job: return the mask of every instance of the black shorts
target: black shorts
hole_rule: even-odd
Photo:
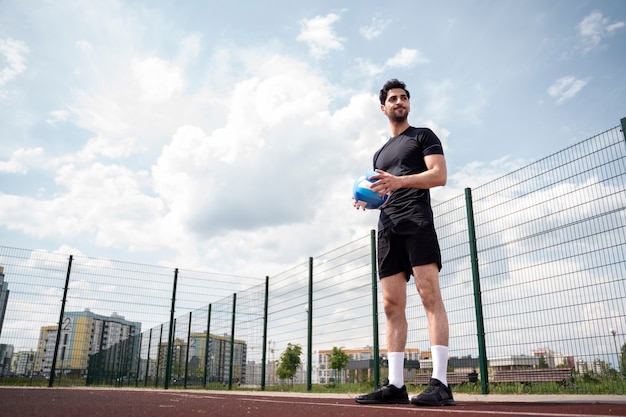
[[[408,223],[384,229],[378,231],[377,254],[379,275],[381,279],[404,271],[408,282],[412,273],[412,267],[436,263],[440,271],[442,266],[440,249],[434,225],[429,222],[417,223]]]

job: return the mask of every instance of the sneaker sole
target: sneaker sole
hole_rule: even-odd
[[[411,404],[417,406],[452,406],[456,405],[455,401],[450,399],[439,402],[434,403],[418,401],[411,400]]]
[[[357,403],[366,405],[385,404],[409,404],[410,402],[408,399],[406,400],[394,400],[390,401],[372,400],[355,400]]]

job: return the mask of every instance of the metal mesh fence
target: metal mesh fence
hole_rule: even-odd
[[[622,346],[625,325],[626,227],[626,156],[624,138],[618,128],[614,128],[473,190],[487,344],[492,366],[495,359],[515,365],[515,356],[527,355],[544,358],[548,367],[565,366],[573,368],[578,374],[598,379],[621,371],[621,350],[615,342]]]
[[[0,383],[32,384],[80,384],[124,386],[233,388],[240,385],[258,387],[295,384],[331,384],[336,380],[360,382],[376,379],[376,371],[385,372],[385,356],[384,323],[373,258],[374,238],[370,234],[265,279],[176,269],[38,251],[0,247],[1,278],[0,317]],[[489,363],[480,380],[505,381],[504,371],[527,369],[571,369],[571,380],[560,392],[624,393],[626,277],[626,145],[619,128],[613,128],[434,207],[444,266],[439,278],[450,321],[450,368],[465,374]],[[413,284],[407,286],[409,320],[407,382],[429,371],[429,344],[425,315]],[[277,377],[282,355],[290,345],[302,348],[302,362],[288,382]],[[339,346],[351,357],[347,369],[339,374],[330,368],[327,353]],[[478,253],[473,254],[469,243],[473,233]]]

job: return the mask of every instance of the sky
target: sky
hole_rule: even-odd
[[[626,114],[626,4],[623,0],[429,1],[183,1],[86,1],[0,0],[0,245],[253,277],[271,276],[365,235],[377,227],[377,211],[359,212],[352,207],[351,191],[353,180],[372,167],[372,155],[388,138],[388,123],[379,106],[378,91],[390,77],[405,81],[411,94],[411,125],[431,127],[443,142],[448,166],[448,185],[432,190],[433,204],[461,195],[465,187],[475,187],[617,125]]]

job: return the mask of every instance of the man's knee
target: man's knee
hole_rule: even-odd
[[[383,305],[385,314],[388,319],[403,319],[405,316],[405,304],[399,300],[390,299],[385,299]]]

